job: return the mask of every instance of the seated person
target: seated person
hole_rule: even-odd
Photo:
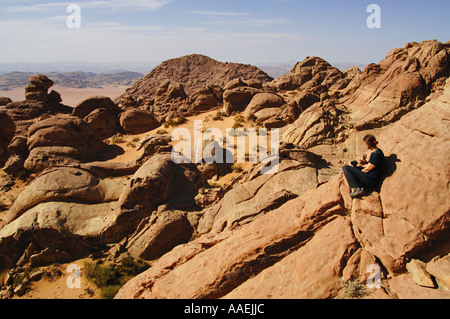
[[[383,170],[384,158],[384,153],[377,147],[378,143],[376,139],[373,135],[366,135],[363,140],[365,142],[366,146],[370,152],[369,161],[366,161],[366,156],[358,163],[364,167],[358,167],[356,161],[352,162],[352,166],[347,165],[343,167],[343,171],[349,186],[351,190],[350,197],[355,198],[362,196],[364,193],[364,188],[377,185],[380,182]]]

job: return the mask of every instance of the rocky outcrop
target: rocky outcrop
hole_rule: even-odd
[[[44,75],[37,75],[29,78],[29,82],[32,84],[25,86],[25,99],[28,101],[41,101],[45,102],[49,100],[48,89],[53,86],[54,82]]]
[[[330,64],[321,58],[317,57],[307,57],[303,61],[296,64],[288,75],[284,75],[273,81],[278,90],[313,90],[315,93],[320,94],[325,92],[329,89],[339,89],[345,87],[348,82],[345,78],[344,74],[336,68],[331,66]]]
[[[255,178],[245,177],[231,188],[217,204],[205,209],[199,224],[199,236],[188,243],[177,247],[162,257],[150,269],[126,284],[116,298],[329,298],[345,296],[350,282],[356,281],[363,286],[369,278],[371,266],[377,265],[381,271],[381,288],[365,288],[366,298],[449,298],[444,274],[448,266],[449,203],[446,197],[449,176],[442,169],[442,163],[448,163],[445,150],[450,146],[446,137],[450,86],[448,80],[444,87],[419,108],[404,115],[397,121],[376,130],[376,135],[386,156],[387,166],[383,182],[379,187],[360,199],[350,200],[348,186],[341,173],[319,186],[309,186],[299,182],[295,186],[305,185],[305,190],[298,189],[296,196],[284,197],[281,205],[270,206],[268,211],[255,211],[250,203],[255,198],[259,198],[257,206],[278,192],[275,181],[279,177],[280,186],[286,188],[290,180],[281,180],[283,173],[293,174],[308,170],[309,166],[295,166],[290,170],[281,169],[272,177],[259,176]],[[433,287],[427,287],[424,280],[418,278],[419,273],[432,279]],[[360,141],[363,135],[372,131],[357,132],[356,141]],[[259,182],[260,178],[267,178],[267,182]],[[245,209],[238,208],[249,203]],[[280,167],[290,162],[285,160]],[[438,264],[441,270],[433,269]],[[260,192],[264,197],[257,197]]]
[[[10,142],[13,137],[16,130],[16,126],[14,122],[4,111],[0,111],[0,167],[3,167],[10,155],[8,151],[8,146]]]
[[[162,210],[151,216],[144,219],[140,224],[135,232],[129,238],[125,249],[133,258],[141,258],[147,260],[153,260],[160,257],[178,245],[188,242],[191,237],[193,230],[185,212],[180,211]]]
[[[197,54],[190,55],[165,61],[154,69],[141,80],[135,83],[135,85],[126,92],[136,97],[141,96],[153,96],[157,91],[160,84],[166,81],[174,82],[182,84],[185,92],[190,96],[196,91],[208,85],[217,85],[222,87],[234,78],[253,79],[257,79],[263,82],[272,80],[267,74],[253,66],[234,63],[225,63],[217,61],[205,56]]]
[[[159,122],[155,118],[151,112],[137,109],[129,109],[120,114],[119,120],[121,126],[125,132],[132,134],[139,134],[150,131],[160,126]]]
[[[136,107],[153,112],[160,122],[164,122],[168,117],[187,116],[222,105],[223,88],[228,82],[236,78],[241,78],[245,80],[255,80],[261,84],[273,80],[267,74],[253,66],[234,63],[223,63],[202,55],[194,54],[166,61],[159,65],[116,100],[117,104],[123,108],[130,107]]]
[[[102,140],[112,136],[118,132],[120,128],[118,117],[122,110],[108,97],[95,96],[87,99],[79,103],[73,110],[72,115],[85,120],[97,133]]]
[[[420,42],[407,43],[404,47],[392,50],[379,64],[369,64],[365,70],[353,78],[346,89],[342,91],[342,102],[348,107],[352,114],[352,120],[359,129],[379,127],[397,120],[403,115],[420,106],[428,95],[438,88],[443,82],[439,79],[446,79],[449,75],[449,57],[450,49],[443,44],[435,40]]]
[[[12,102],[12,100],[10,98],[6,97],[0,97],[0,106],[4,106]]]
[[[16,219],[28,210],[37,205],[44,202],[55,201],[70,201],[90,203],[100,203],[111,200],[110,196],[111,192],[105,189],[105,184],[101,183],[99,179],[87,170],[76,168],[62,167],[48,170],[44,172],[25,189],[18,197],[9,211],[6,217],[6,221],[10,222]]]
[[[24,169],[24,163],[28,155],[27,138],[23,136],[15,136],[12,140],[8,147],[8,152],[10,156],[8,160],[3,167],[3,171],[8,174],[14,176]]]
[[[235,87],[230,85],[230,88],[225,90],[223,96],[223,112],[228,115],[230,115],[234,112],[240,112],[244,111],[254,96],[263,92],[259,89],[247,86],[244,82],[244,85]]]
[[[56,116],[41,121],[34,124],[29,128],[27,136],[27,143],[30,153],[25,162],[25,168],[30,171],[35,172],[41,171],[46,168],[56,165],[60,165],[78,162],[86,162],[98,158],[100,149],[104,146],[96,133],[89,124],[77,117],[63,116]]]
[[[139,143],[137,159],[126,163],[103,162],[73,163],[45,171],[19,196],[7,214],[6,224],[0,233],[0,268],[26,264],[43,264],[60,260],[64,262],[101,252],[103,259],[120,259],[126,254],[152,261],[152,267],[123,286],[115,298],[244,298],[450,298],[448,290],[450,204],[448,200],[448,132],[450,93],[447,56],[449,45],[430,40],[420,44],[412,43],[393,51],[378,65],[372,64],[362,71],[354,68],[342,73],[319,58],[308,58],[296,65],[290,74],[271,83],[236,78],[223,85],[199,91],[198,100],[214,103],[223,91],[222,98],[228,105],[244,111],[247,117],[267,118],[263,126],[291,124],[284,127],[279,152],[268,161],[257,163],[233,179],[224,187],[208,186],[209,179],[231,169],[207,163],[175,163],[172,159],[170,137],[163,135],[148,136]],[[351,200],[349,187],[341,171],[343,163],[358,158],[364,149],[362,137],[369,133],[374,134],[386,156],[385,172],[379,185],[367,190],[363,197]],[[182,81],[159,82],[154,105],[166,116],[176,116],[173,106],[192,102],[192,93]],[[28,137],[28,147],[32,152],[36,142],[48,135],[52,141],[71,141],[70,134],[55,135],[44,125]],[[381,279],[379,288],[371,288],[366,284],[375,277]],[[11,154],[22,145],[13,141]],[[264,170],[276,163],[275,169],[264,175]],[[128,108],[138,102],[130,95]],[[361,103],[368,92],[373,98]],[[386,100],[385,109],[381,109],[381,100]],[[352,287],[360,291],[356,296]]]
[[[285,202],[296,197],[308,189],[314,187],[317,183],[316,159],[313,154],[309,154],[304,151],[302,158],[297,160],[289,159],[282,160],[279,165],[277,174],[259,174],[263,165],[258,165],[250,171],[229,190],[224,196],[222,200],[213,206],[205,210],[199,223],[198,230],[200,234],[211,232],[219,233],[227,229],[233,229],[249,222],[260,215],[270,211],[281,205]]]
[[[28,128],[34,123],[43,117],[47,117],[51,115],[62,114],[68,114],[72,112],[72,108],[61,103],[62,101],[60,94],[54,90],[48,93],[48,89],[53,85],[53,81],[46,76],[41,74],[30,77],[29,80],[30,84],[25,87],[25,92],[26,100],[11,102],[5,105],[6,112],[14,121],[17,127],[16,132],[17,135],[26,135]]]

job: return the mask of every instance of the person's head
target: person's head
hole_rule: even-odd
[[[376,139],[373,135],[367,135],[365,136],[364,136],[363,140],[368,148],[370,149],[377,148],[378,143]]]

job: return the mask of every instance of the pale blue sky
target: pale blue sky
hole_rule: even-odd
[[[193,53],[204,54],[219,60],[255,64],[300,61],[307,56],[319,56],[331,62],[355,62],[362,63],[379,62],[391,49],[403,46],[406,42],[436,39],[444,42],[450,39],[450,25],[449,21],[450,1],[446,0],[419,1],[415,0],[343,0],[339,1],[309,0],[98,0],[92,1],[0,0],[0,62],[41,62],[78,61],[101,62],[132,61],[160,61]],[[366,24],[367,14],[366,9],[373,2],[381,7],[381,29],[369,29]],[[69,15],[66,11],[67,6],[72,3],[81,6],[81,29],[69,29],[65,23]]]

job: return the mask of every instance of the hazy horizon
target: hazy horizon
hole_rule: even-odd
[[[70,72],[114,73],[125,71],[129,71],[141,73],[145,75],[164,61],[148,61],[130,62],[122,61],[107,63],[96,63],[81,61],[63,61],[61,62],[18,62],[4,63],[0,62],[0,74],[15,72],[55,72],[59,73]],[[260,68],[270,69],[271,68],[286,69],[288,73],[290,70],[300,59],[297,62],[296,60],[265,63],[255,63],[254,65]],[[327,61],[332,65],[338,68],[342,71],[354,66],[362,69],[367,65],[366,63],[352,62],[343,62]],[[219,61],[222,62],[233,62],[240,63],[239,61]]]
[[[401,47],[408,42],[435,39],[446,43],[450,30],[447,16],[450,8],[450,2],[442,0],[433,0],[428,2],[399,0],[360,1],[346,0],[338,1],[274,0],[249,0],[245,1],[229,0],[212,1],[202,0],[107,0],[93,1],[3,0],[0,4],[0,41],[5,44],[0,52],[0,63],[40,63],[76,61],[97,64],[143,63],[158,62],[194,53],[202,54],[223,62],[234,62],[257,65],[301,61],[307,56],[319,56],[330,62],[367,64],[381,61],[391,49]],[[371,3],[377,4],[381,10],[380,19],[380,28],[368,28],[367,19],[373,14],[366,10]],[[80,20],[76,20],[77,10],[73,10],[72,4],[79,8]]]

